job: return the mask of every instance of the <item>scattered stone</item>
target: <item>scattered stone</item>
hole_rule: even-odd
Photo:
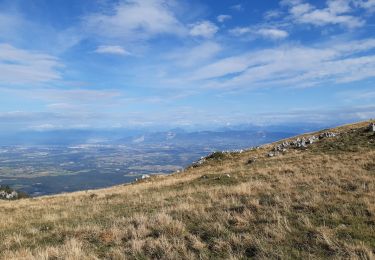
[[[331,132],[324,132],[326,133],[322,133],[319,135],[319,139],[328,138],[335,137],[336,135],[335,133]]]
[[[224,175],[229,178],[232,177],[228,174]]]
[[[335,137],[336,135],[335,133],[329,132],[324,132],[326,133],[322,133],[318,136],[313,135],[311,136],[306,137],[298,138],[289,142],[290,141],[285,141],[282,143],[275,146],[267,156],[269,157],[273,157],[279,154],[280,152],[283,153],[287,152],[287,149],[292,148],[296,149],[299,148],[303,149],[308,147],[307,146],[316,142],[324,138]],[[375,125],[374,127],[374,132],[375,130]]]
[[[303,136],[303,138],[297,138],[295,145],[297,148],[305,148],[306,146],[306,140]]]

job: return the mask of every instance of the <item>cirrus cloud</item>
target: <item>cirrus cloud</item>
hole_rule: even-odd
[[[188,76],[184,81],[189,81],[210,88],[257,88],[266,86],[281,87],[291,86],[298,87],[307,87],[321,85],[325,83],[331,83],[335,84],[353,82],[375,77],[375,39],[370,38],[358,41],[352,41],[336,44],[328,43],[318,46],[311,46],[287,45],[271,49],[265,49],[246,53],[236,56],[229,56],[197,69]]]
[[[10,84],[32,84],[43,83],[58,80],[62,78],[59,68],[63,68],[63,64],[54,56],[39,52],[20,49],[8,44],[0,44],[0,82]]]

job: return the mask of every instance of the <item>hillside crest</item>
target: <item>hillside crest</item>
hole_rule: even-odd
[[[236,259],[337,258],[374,259],[375,247],[375,134],[369,121],[359,123],[299,136],[243,151],[214,153],[208,156],[200,163],[172,175],[153,176],[132,184],[103,189],[14,201],[0,201],[0,213],[3,220],[0,224],[1,235],[4,239],[0,241],[0,258],[7,259],[184,259]]]

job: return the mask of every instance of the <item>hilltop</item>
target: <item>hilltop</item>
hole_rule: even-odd
[[[144,259],[148,258],[167,259],[228,259],[257,258],[261,259],[292,258],[344,258],[373,259],[375,254],[375,133],[368,130],[369,121],[311,133],[243,151],[214,153],[181,172],[166,176],[153,176],[132,184],[103,189],[14,201],[0,201],[0,258],[7,259]]]

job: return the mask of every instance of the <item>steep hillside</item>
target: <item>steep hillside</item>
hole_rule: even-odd
[[[286,140],[242,152],[230,153],[216,153],[197,163],[185,171],[174,175],[153,177],[133,184],[106,189],[16,201],[0,201],[0,256],[5,259],[145,259],[149,258],[166,259],[229,259],[258,258],[262,259],[291,258],[344,258],[373,259],[375,254],[375,133],[368,131],[369,121],[315,133]]]

